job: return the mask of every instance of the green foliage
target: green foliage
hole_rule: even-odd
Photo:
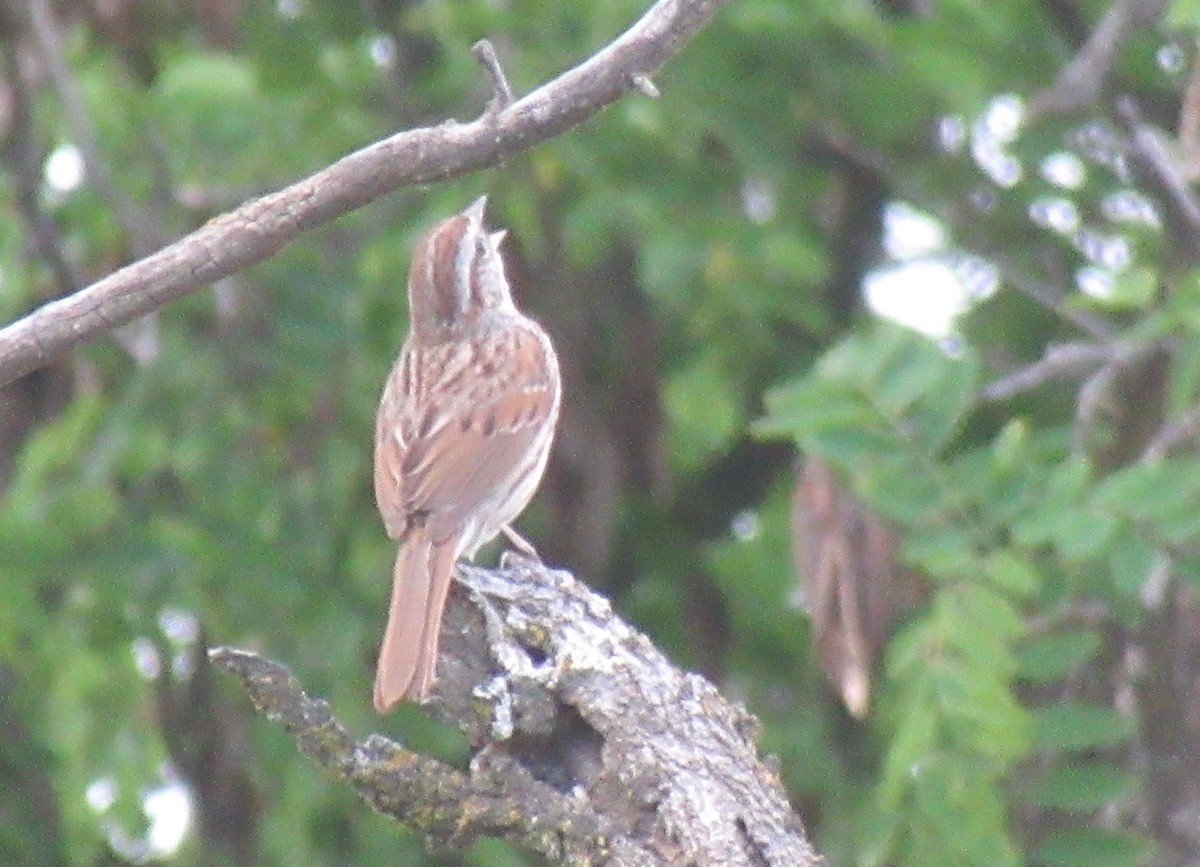
[[[1051,809],[1087,811],[1099,809],[1107,804],[1119,802],[1131,793],[1132,781],[1127,773],[1109,763],[1098,761],[1058,766],[1050,770],[1036,785],[1030,795],[1030,801]]]
[[[791,432],[805,451],[823,456],[854,480],[856,489],[871,505],[911,531],[904,549],[906,562],[937,581],[927,612],[909,623],[889,645],[881,719],[887,745],[876,790],[876,808],[882,816],[902,815],[868,863],[955,863],[964,864],[1019,863],[997,784],[1030,747],[1030,722],[1014,693],[1017,660],[1014,644],[1024,633],[1018,601],[1036,592],[1042,581],[1027,553],[1001,546],[995,528],[981,518],[994,491],[980,486],[980,473],[1002,480],[1007,475],[992,449],[981,453],[991,465],[975,460],[979,454],[960,454],[957,461],[945,460],[974,400],[978,370],[972,358],[953,358],[923,338],[891,326],[880,326],[838,344],[804,377],[767,395],[768,416],[759,427],[766,433]]]
[[[1108,865],[1144,865],[1152,862],[1154,851],[1145,838],[1135,834],[1094,828],[1057,831],[1033,853],[1040,862],[1057,867],[1083,867],[1100,863]]]
[[[1128,817],[1146,809],[1146,779],[1132,746],[1154,722],[1099,689],[1128,677],[1113,664],[1164,598],[1184,606],[1200,577],[1200,461],[1186,448],[1149,449],[1162,426],[1190,424],[1200,400],[1200,273],[1177,265],[1166,233],[1150,223],[1105,218],[1111,193],[1152,194],[1089,153],[1073,120],[1028,117],[1019,137],[992,143],[1022,168],[1013,183],[992,184],[971,156],[981,118],[1001,93],[1029,97],[1055,79],[1078,35],[1045,4],[959,0],[935,4],[738,0],[656,76],[662,99],[632,94],[575,130],[475,177],[398,194],[301,238],[270,261],[161,311],[152,327],[158,351],[138,362],[109,339],[1,405],[0,504],[0,721],[0,767],[20,796],[0,801],[0,850],[20,864],[110,864],[114,839],[144,837],[143,795],[186,757],[176,737],[228,713],[247,744],[238,761],[256,787],[244,811],[258,823],[254,864],[525,864],[528,858],[494,842],[439,860],[312,769],[284,736],[257,723],[225,683],[182,723],[162,717],[166,694],[187,688],[200,641],[253,645],[286,662],[358,732],[381,728],[457,762],[468,746],[409,706],[382,721],[368,711],[368,686],[393,551],[373,510],[369,458],[375,400],[404,330],[409,249],[427,225],[487,190],[527,306],[550,327],[569,370],[563,450],[522,528],[538,541],[596,534],[563,564],[614,593],[615,603],[682,663],[703,667],[764,720],[764,740],[830,864],[1138,864],[1154,857],[1153,841]],[[271,191],[397,129],[476,115],[488,97],[469,44],[492,36],[519,93],[587,57],[644,10],[635,2],[579,4],[539,0],[336,4],[255,1],[234,5],[132,4],[128,27],[60,6],[70,63],[114,185],[170,239],[248,197]],[[921,586],[920,599],[887,627],[867,720],[849,723],[823,680],[792,562],[790,447],[822,460],[896,535],[901,563]],[[0,318],[7,320],[61,290],[17,181],[31,181],[63,254],[84,281],[110,272],[140,247],[96,184],[54,191],[7,146],[0,176]],[[930,257],[950,267],[958,251],[993,256],[1005,279],[942,344],[860,312],[859,288],[869,271],[908,260],[881,256],[880,210],[899,199],[938,217],[949,241]],[[1059,343],[1142,346],[1147,365],[1121,370],[1084,413],[1079,374],[1049,379],[1008,401],[983,400],[985,386]],[[1095,262],[1081,236],[1029,221],[1032,203],[1067,200],[1093,239],[1121,234],[1133,261],[1107,270],[1107,291],[1088,296],[1070,278]],[[1154,95],[1152,118],[1177,101],[1184,76],[1155,66],[1166,32],[1148,28],[1121,46],[1120,91]],[[74,141],[76,129],[51,86],[30,84],[35,155]],[[1074,187],[1051,181],[1045,159],[1077,153],[1085,174]],[[1190,45],[1197,3],[1178,0],[1167,21]],[[174,863],[220,863],[196,829]],[[113,783],[114,803],[98,812],[84,796],[97,779]],[[611,475],[563,506],[612,453]],[[200,636],[172,633],[170,614],[195,616]]]

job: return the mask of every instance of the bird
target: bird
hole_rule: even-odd
[[[487,200],[485,195],[425,233],[416,245],[408,277],[409,331],[384,386],[376,418],[374,450],[374,496],[388,536],[398,542],[390,604],[376,670],[372,703],[381,714],[403,699],[424,700],[434,683],[441,622],[455,564],[502,533],[522,553],[536,558],[536,550],[510,526],[532,499],[543,475],[554,438],[561,401],[561,377],[555,349],[544,328],[516,308],[499,249],[507,231],[488,232],[484,218]]]

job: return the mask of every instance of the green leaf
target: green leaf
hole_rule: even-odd
[[[961,612],[960,621],[971,626],[974,630],[997,636],[1007,642],[1025,633],[1024,622],[1014,603],[997,591],[979,582],[972,582],[964,585],[954,595],[955,603]]]
[[[1093,658],[1102,643],[1100,637],[1095,631],[1079,629],[1059,631],[1032,636],[1021,642],[1016,649],[1019,674],[1026,679],[1039,683],[1050,683],[1060,679],[1076,668]]]
[[[993,440],[991,447],[992,460],[996,469],[1007,471],[1017,466],[1029,444],[1030,434],[1029,425],[1024,419],[1014,418],[1008,421]]]
[[[881,802],[888,810],[897,808],[904,793],[911,785],[912,778],[928,760],[936,748],[938,733],[938,714],[931,713],[926,701],[922,701],[919,693],[914,693],[904,711],[904,715],[889,743],[878,791]]]
[[[1123,309],[1140,309],[1149,305],[1154,299],[1157,293],[1159,284],[1159,269],[1143,266],[1137,266],[1120,273],[1112,285],[1111,291],[1100,300],[1105,306]]]
[[[907,863],[917,864],[940,863],[997,867],[1020,864],[1018,854],[1008,834],[1004,809],[995,786],[989,776],[964,763],[954,761],[948,757],[941,757],[916,770],[913,786],[916,802],[915,822],[928,837],[924,840],[916,839]],[[940,853],[933,860],[927,856],[930,852]]]
[[[1064,507],[1057,511],[1046,509],[1040,513],[1041,520],[1036,523],[1030,520],[1022,521],[1016,531],[1016,539],[1024,545],[1033,545],[1044,542],[1052,544],[1063,558],[1070,561],[1076,561],[1099,555],[1105,550],[1118,526],[1118,520],[1113,516],[1100,514],[1081,508]]]
[[[786,433],[796,436],[803,446],[817,431],[830,435],[834,426],[852,426],[872,430],[870,448],[901,449],[929,456],[944,446],[974,403],[977,388],[975,362],[950,357],[925,338],[900,327],[880,325],[867,334],[848,338],[827,352],[809,375],[767,393],[767,416],[757,428],[761,433]],[[844,442],[853,439],[849,431],[839,430],[836,436]],[[853,459],[852,450],[838,450]]]
[[[848,384],[859,383],[882,413],[910,437],[913,445],[923,454],[933,454],[944,446],[977,398],[976,367],[972,356],[952,358],[930,340],[910,330],[894,326],[882,326],[866,336],[836,366]],[[862,369],[855,370],[855,361]]]
[[[1131,774],[1110,762],[1090,761],[1085,763],[1073,762],[1053,766],[1032,788],[1028,796],[1032,802],[1044,808],[1090,812],[1123,800],[1133,791],[1135,782]]]
[[[1188,509],[1195,514],[1195,504],[1200,498],[1200,462],[1192,458],[1170,458],[1154,463],[1138,463],[1112,473],[1098,484],[1093,495],[1093,501],[1098,507],[1120,515],[1127,515],[1138,520],[1153,521],[1164,515],[1176,515],[1180,509]]]
[[[940,660],[933,675],[940,711],[957,747],[974,758],[987,757],[1003,764],[1018,760],[1027,753],[1029,746],[1029,718],[1006,685],[998,676],[1001,672],[981,671],[978,666],[966,667]]]
[[[1001,549],[992,552],[986,559],[984,569],[989,579],[1001,589],[1020,597],[1029,596],[1036,592],[1041,584],[1041,576],[1030,561],[1026,558],[1009,549]]]
[[[1082,502],[1091,478],[1091,467],[1085,460],[1072,458],[1064,460],[1050,468],[1037,501],[1029,511],[1015,520],[1013,527],[1014,538],[1026,546],[1055,542],[1061,537],[1071,540],[1080,534],[1088,534],[1090,516],[1081,512]]]
[[[1056,867],[1095,867],[1100,864],[1106,867],[1132,867],[1149,864],[1155,853],[1155,844],[1146,837],[1132,833],[1095,828],[1070,828],[1053,831],[1034,853],[1035,861]]]
[[[780,435],[794,438],[802,443],[816,432],[829,430],[834,431],[862,428],[876,428],[880,422],[878,413],[856,396],[833,384],[807,376],[769,390],[765,396],[767,415],[755,423],[755,431],[761,435]]]
[[[903,542],[902,553],[905,563],[933,578],[949,581],[959,581],[971,578],[981,571],[982,566],[970,533],[957,525],[943,528],[915,528]]]
[[[1119,744],[1127,740],[1135,730],[1133,721],[1111,708],[1093,704],[1066,702],[1035,709],[1034,714],[1034,738],[1043,747],[1063,751],[1091,749]]]
[[[716,353],[707,353],[669,378],[663,387],[663,401],[668,421],[669,453],[677,469],[686,472],[696,468],[727,447],[740,430],[743,422],[737,384]]]
[[[903,526],[918,528],[932,524],[933,515],[946,506],[942,483],[934,473],[924,472],[914,462],[911,455],[874,451],[875,460],[868,466],[858,468],[859,492],[877,512]]]
[[[1112,586],[1127,597],[1138,598],[1143,587],[1157,564],[1159,556],[1153,546],[1138,535],[1130,528],[1126,527],[1116,534],[1110,546],[1108,560]]]
[[[919,432],[919,441],[928,453],[933,454],[943,449],[957,432],[967,415],[976,403],[978,391],[978,365],[973,354],[957,358],[943,357],[939,375],[926,394],[924,399],[911,415]]]
[[[1200,0],[1174,0],[1169,9],[1164,23],[1171,27],[1192,27],[1200,25]]]
[[[910,686],[921,679],[918,675],[927,674],[927,664],[932,651],[930,646],[934,644],[930,635],[930,615],[926,613],[903,625],[888,643],[885,655],[885,670],[889,678],[904,682]]]
[[[821,457],[841,467],[849,468],[874,458],[893,455],[898,445],[896,438],[890,432],[864,427],[816,428],[799,440],[804,450]]]

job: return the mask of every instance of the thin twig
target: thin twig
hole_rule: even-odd
[[[999,268],[1005,280],[1015,289],[1053,312],[1100,342],[1109,343],[1116,334],[1116,327],[1104,318],[1090,311],[1071,306],[1064,302],[1064,293],[1033,278],[1010,258],[996,251],[982,251],[984,255]]]
[[[1042,358],[986,385],[981,392],[981,399],[988,401],[1000,401],[1034,389],[1052,380],[1069,379],[1081,376],[1110,358],[1113,352],[1113,346],[1087,343],[1068,343],[1048,346]]]
[[[1160,203],[1163,222],[1177,255],[1185,262],[1195,263],[1200,257],[1200,205],[1163,134],[1141,120],[1135,103],[1130,97],[1117,100],[1116,110],[1130,138],[1130,154],[1141,181]]]
[[[482,38],[472,46],[471,50],[487,74],[493,88],[493,97],[488,107],[489,113],[494,113],[506,108],[511,105],[514,99],[514,94],[491,41]]]
[[[1030,104],[1030,116],[1071,111],[1091,105],[1098,98],[1109,75],[1122,44],[1138,29],[1151,25],[1161,17],[1167,6],[1166,0],[1116,0],[1107,9],[1081,49],[1060,71],[1054,83],[1034,96]]]
[[[104,333],[228,275],[269,258],[301,234],[402,187],[424,184],[476,171],[572,128],[628,92],[631,75],[656,70],[702,29],[726,0],[659,0],[630,29],[586,61],[499,112],[468,123],[454,122],[403,132],[359,150],[294,185],[251,202],[214,219],[192,234],[71,296],[48,305],[0,331],[0,386],[48,362],[58,353]]]
[[[644,74],[639,73],[632,76],[631,82],[635,90],[650,98],[656,99],[660,97],[661,93],[651,78]]]
[[[1142,463],[1151,463],[1161,459],[1186,441],[1196,438],[1200,431],[1200,405],[1195,405],[1177,419],[1164,425],[1148,444],[1141,457]]]

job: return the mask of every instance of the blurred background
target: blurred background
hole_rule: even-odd
[[[274,257],[0,389],[0,861],[23,865],[526,865],[534,862],[498,843],[438,857],[322,775],[203,661],[206,644],[249,646],[285,663],[359,735],[379,729],[452,761],[466,762],[467,745],[408,705],[381,720],[368,699],[394,554],[372,503],[370,452],[375,401],[406,328],[405,280],[413,241],[431,224],[487,191],[521,304],[553,334],[566,379],[562,422],[545,483],[519,526],[545,557],[595,586],[682,666],[701,671],[758,715],[796,807],[831,865],[1200,864],[1200,615],[1194,590],[1200,578],[1200,282],[1193,270],[1200,225],[1192,193],[1200,99],[1191,77],[1200,7],[1194,0],[735,0],[656,77],[660,100],[633,93],[580,128],[474,176],[393,195],[304,236]],[[478,114],[491,93],[468,47],[491,37],[519,94],[589,56],[642,13],[641,2],[548,0],[77,0],[0,2],[0,322],[88,284],[252,197],[271,192],[392,131]]]

